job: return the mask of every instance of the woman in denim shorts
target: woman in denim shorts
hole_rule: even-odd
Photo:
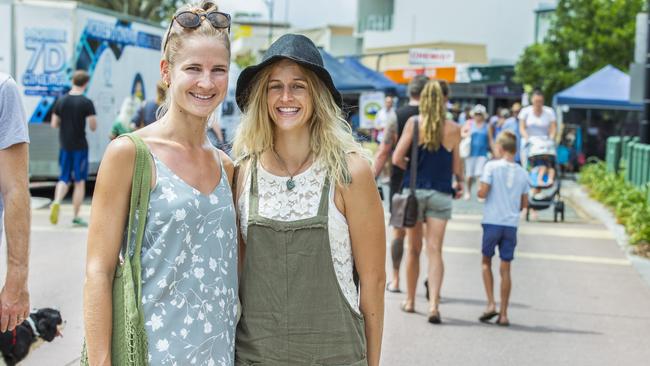
[[[418,202],[418,223],[412,228],[407,229],[408,244],[407,257],[407,297],[401,306],[403,311],[414,312],[415,293],[419,272],[419,258],[422,247],[423,233],[426,238],[429,267],[428,272],[428,281],[430,300],[428,321],[437,324],[441,322],[438,308],[444,269],[442,258],[442,245],[447,222],[451,217],[452,199],[460,197],[463,192],[463,183],[462,165],[458,150],[461,138],[460,127],[453,121],[446,119],[445,101],[439,82],[434,80],[427,83],[421,94],[420,103],[420,114],[408,120],[393,156],[393,164],[407,170],[404,176],[403,188],[410,185],[410,171],[414,166],[417,170],[416,195]],[[417,164],[408,163],[407,155],[410,151],[416,119],[418,121],[419,135]],[[423,232],[423,223],[426,223],[426,233]],[[457,179],[452,184],[452,175]]]

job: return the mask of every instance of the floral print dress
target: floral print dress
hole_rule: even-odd
[[[238,305],[237,251],[236,219],[231,191],[225,170],[221,167],[221,180],[212,193],[206,195],[193,188],[172,172],[164,163],[154,156],[156,171],[156,184],[151,193],[142,250],[142,301],[149,347],[149,365],[233,365]]]

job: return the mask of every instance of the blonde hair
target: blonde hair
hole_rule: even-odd
[[[515,154],[517,150],[517,138],[514,132],[507,130],[503,130],[505,131],[500,132],[496,139],[496,143],[500,145],[504,151],[508,152],[512,154]]]
[[[350,126],[342,116],[342,112],[324,83],[313,71],[298,65],[306,77],[307,83],[307,89],[311,97],[313,105],[313,113],[308,123],[310,131],[310,146],[314,159],[323,163],[327,170],[330,180],[336,185],[348,185],[351,181],[351,175],[346,158],[347,154],[356,153],[370,162],[369,154],[359,143],[354,140]],[[250,94],[247,99],[247,104],[233,142],[233,154],[236,159],[259,158],[263,152],[272,148],[274,144],[274,123],[269,115],[267,103],[268,97],[267,85],[273,68],[277,63],[273,63],[261,70],[251,83]]]
[[[202,36],[222,42],[228,52],[228,59],[230,59],[230,41],[227,29],[214,28],[206,18],[197,28],[184,28],[172,20],[169,28],[163,36],[164,44],[161,45],[162,49],[162,59],[166,61],[171,69],[175,63],[178,55],[181,51],[185,40],[192,36]],[[177,13],[184,11],[189,11],[199,14],[218,10],[216,3],[210,0],[204,0],[199,3],[194,3],[186,4],[178,8]],[[171,101],[170,93],[166,93],[164,101],[160,106],[157,112],[157,118],[162,117],[168,109]]]
[[[441,147],[444,128],[444,124],[446,120],[446,110],[443,93],[439,81],[432,80],[427,83],[421,93],[420,98],[420,103],[419,107],[421,118],[420,122],[421,140],[421,144],[430,151],[437,150]]]

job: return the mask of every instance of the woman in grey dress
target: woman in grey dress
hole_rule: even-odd
[[[199,7],[184,7],[177,12],[165,37],[161,67],[162,79],[168,87],[167,109],[160,120],[134,133],[145,141],[152,154],[154,172],[142,250],[142,300],[148,343],[149,364],[154,365],[232,365],[234,361],[234,341],[237,316],[237,238],[235,213],[230,185],[233,174],[233,164],[224,153],[212,147],[206,138],[207,118],[224,98],[227,88],[230,57],[228,31],[231,17],[218,11],[213,3],[205,2]],[[89,231],[84,307],[86,337],[90,363],[94,365],[110,364],[111,346],[111,287],[120,249],[123,245],[135,152],[135,147],[129,139],[118,138],[109,145],[99,170],[92,206],[92,218]]]

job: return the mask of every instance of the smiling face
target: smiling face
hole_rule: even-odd
[[[225,45],[218,40],[204,36],[192,36],[184,39],[180,51],[174,61],[174,65],[169,65],[166,61],[162,60],[163,77],[166,82],[170,84],[171,108],[176,108],[192,116],[206,119],[223,100],[227,91],[229,63],[229,53]]]
[[[292,130],[306,126],[312,116],[313,110],[313,104],[312,97],[309,91],[307,78],[304,71],[300,68],[298,64],[289,60],[283,60],[271,66],[272,68],[267,85],[267,103],[269,114],[276,127],[281,130]]]

